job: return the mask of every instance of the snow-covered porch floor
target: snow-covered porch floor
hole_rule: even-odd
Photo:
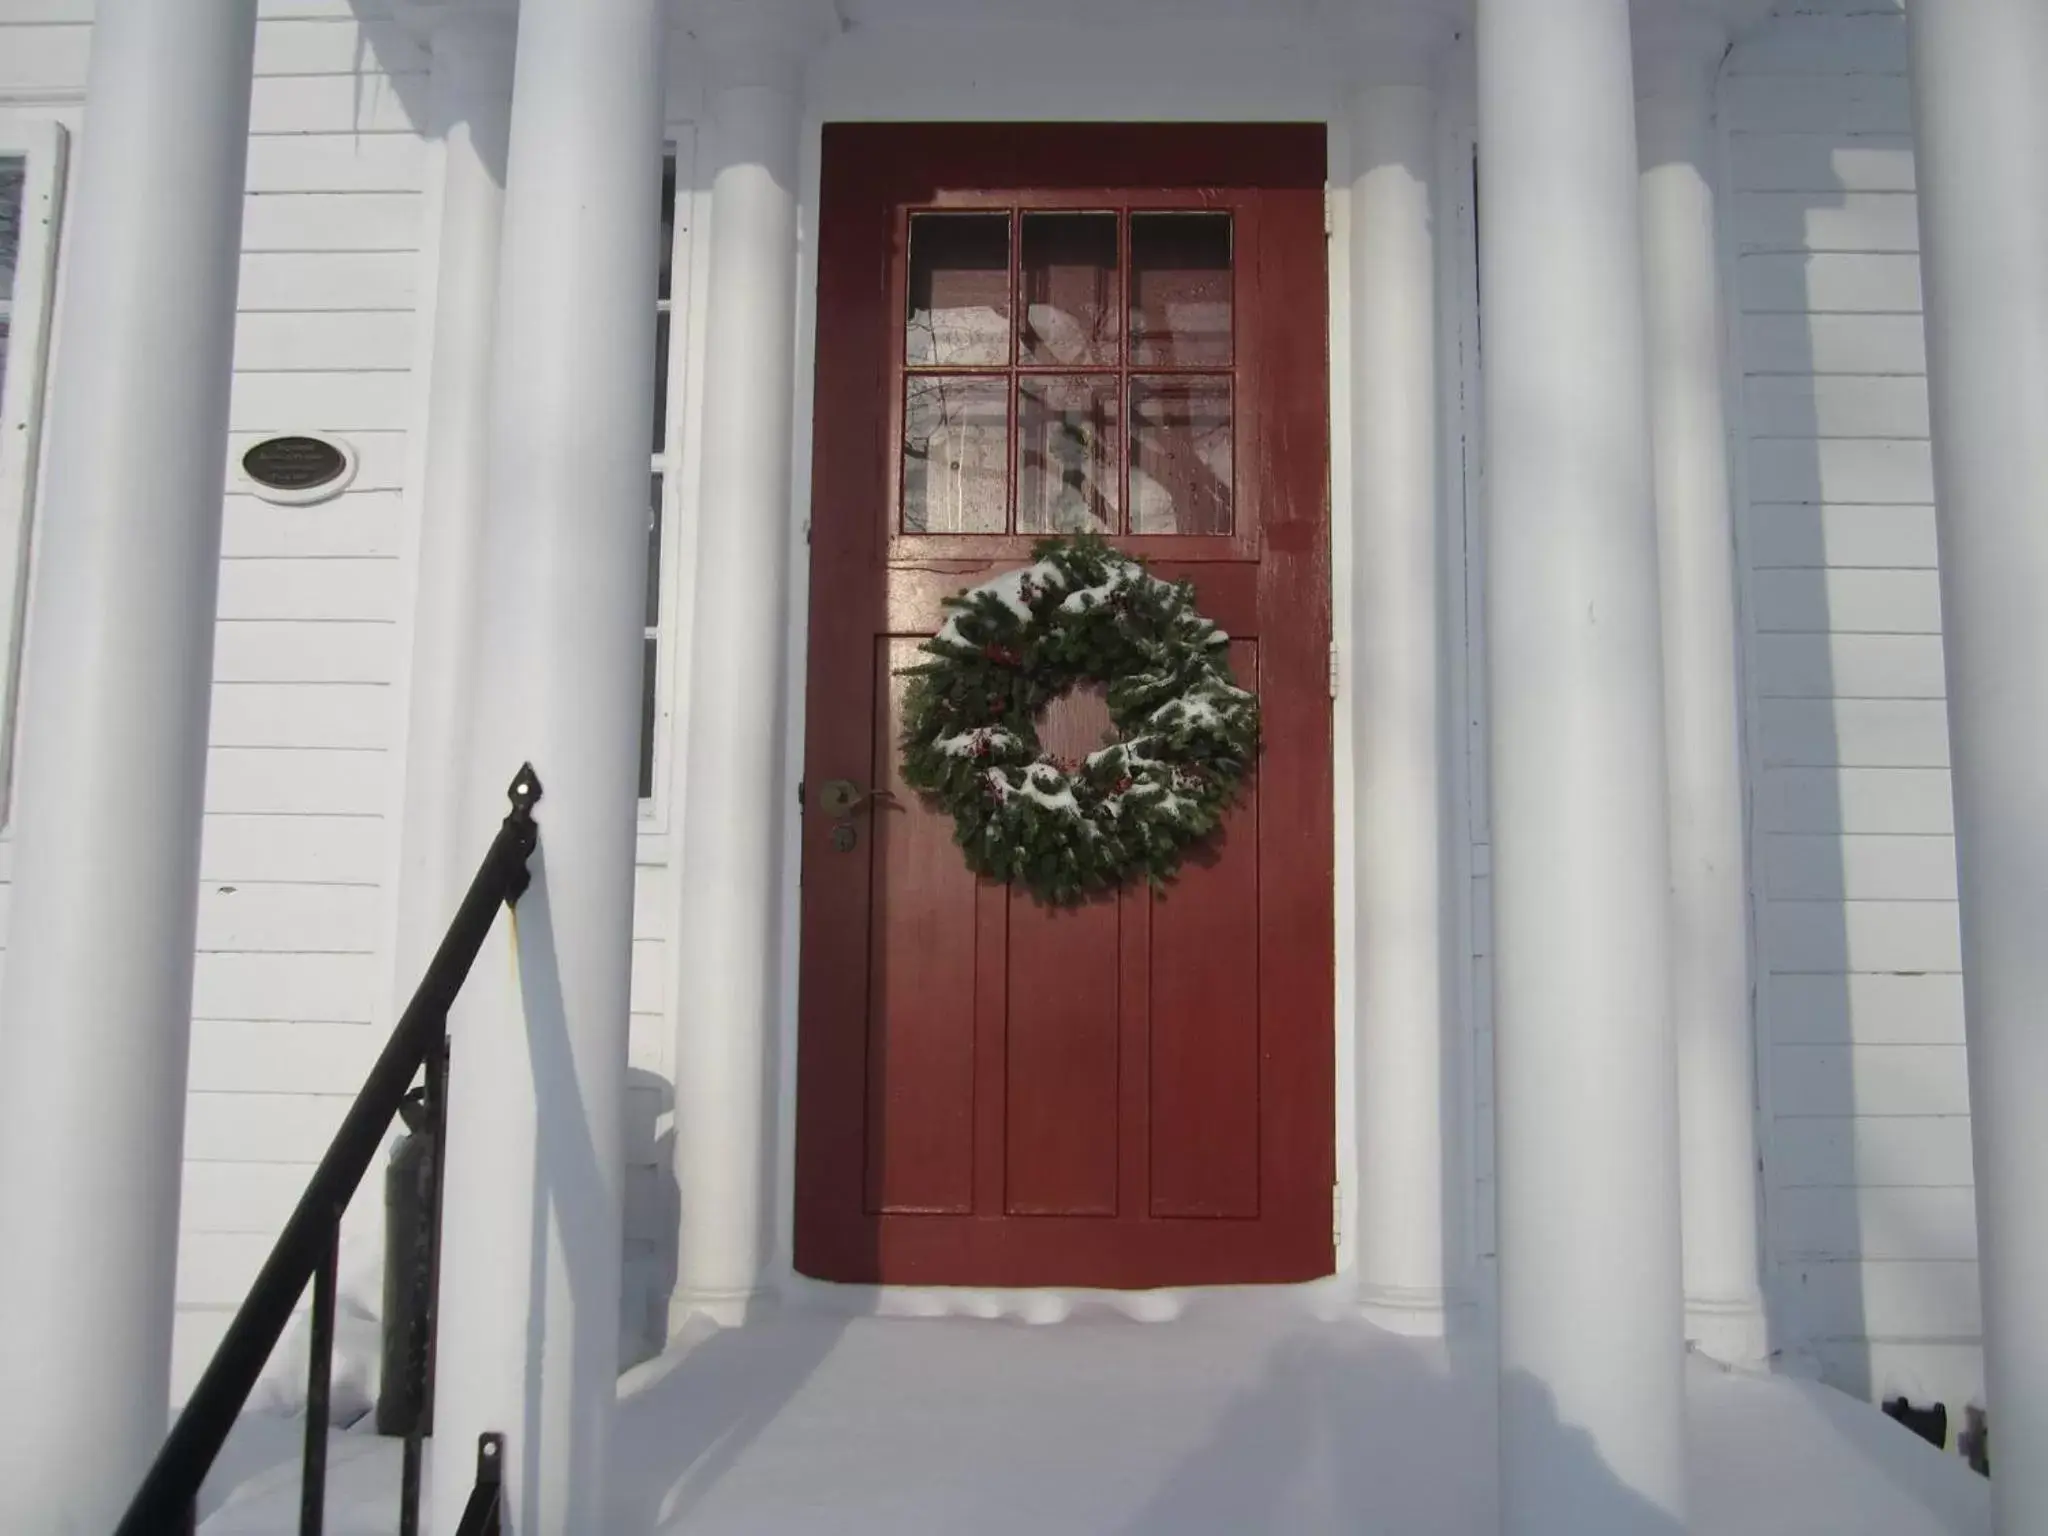
[[[965,1319],[850,1318],[793,1310],[738,1330],[704,1330],[622,1381],[609,1532],[637,1536],[956,1536],[1482,1536],[1496,1530],[1493,1366],[1480,1355],[1236,1297],[1199,1306],[1168,1323],[1078,1312],[1053,1326]],[[1694,1536],[1981,1536],[1989,1530],[1987,1487],[1958,1458],[1935,1451],[1864,1404],[1812,1382],[1734,1376],[1697,1361],[1690,1372]],[[298,1421],[251,1416],[239,1428],[205,1501],[205,1536],[267,1536],[296,1529]],[[384,1536],[395,1529],[397,1443],[343,1433],[332,1444],[329,1532],[334,1536]],[[1557,1453],[1597,1482],[1605,1474],[1587,1436],[1560,1424]],[[1631,1496],[1613,1485],[1617,1513]]]

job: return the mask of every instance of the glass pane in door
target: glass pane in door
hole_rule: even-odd
[[[1006,377],[911,374],[906,381],[902,454],[902,526],[905,533],[1002,533],[1006,526],[1008,435],[1008,386]]]
[[[1021,276],[1023,311],[1020,329],[1020,359],[1024,364],[1115,365],[1119,360],[1121,316],[1117,214],[1111,213],[1026,213],[1021,220]]]
[[[1167,375],[1133,378],[1130,386],[1131,442],[1130,488],[1131,532],[1141,534],[1230,534],[1233,510],[1233,416],[1230,378],[1223,376]]]
[[[1119,380],[1114,374],[1070,376],[1024,376],[1019,383],[1018,505],[1017,528],[1020,533],[1117,532],[1120,499],[1120,441]]]
[[[1228,213],[1133,213],[1130,220],[1132,362],[1141,366],[1227,366],[1232,360],[1232,219]]]
[[[974,367],[1006,365],[1010,359],[1010,214],[927,213],[911,216],[905,347],[906,366]]]

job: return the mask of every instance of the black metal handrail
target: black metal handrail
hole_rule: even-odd
[[[511,805],[421,982],[128,1508],[114,1536],[158,1536],[192,1528],[199,1491],[309,1283],[313,1292],[300,1536],[318,1536],[322,1529],[339,1235],[339,1224],[418,1075],[426,1068],[429,1114],[438,1114],[442,1097],[447,1015],[503,905],[514,905],[529,885],[528,861],[539,841],[532,812],[543,791],[531,765],[524,765],[507,790]],[[485,1536],[499,1529],[498,1437],[486,1434],[480,1447],[478,1483],[460,1530]],[[407,1437],[400,1526],[416,1532],[422,1424],[415,1423]],[[439,1179],[434,1179],[432,1219],[438,1229]]]

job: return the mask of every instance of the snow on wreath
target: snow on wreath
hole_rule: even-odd
[[[1211,834],[1234,800],[1257,752],[1259,721],[1256,697],[1235,685],[1227,661],[1228,636],[1196,610],[1191,583],[1162,581],[1094,535],[1048,539],[1035,547],[1035,562],[946,600],[950,618],[922,650],[929,659],[911,667],[901,744],[905,781],[954,820],[956,840],[976,874],[1025,887],[1046,905],[1070,905],[1140,879],[1162,887],[1192,847]],[[1046,706],[1084,682],[1104,685],[1114,738],[1079,761],[1056,758],[1040,743],[1036,721]]]

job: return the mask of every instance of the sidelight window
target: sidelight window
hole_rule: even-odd
[[[20,638],[23,630],[28,559],[56,259],[57,232],[64,164],[65,136],[58,124],[0,125],[0,799],[10,778]]]

